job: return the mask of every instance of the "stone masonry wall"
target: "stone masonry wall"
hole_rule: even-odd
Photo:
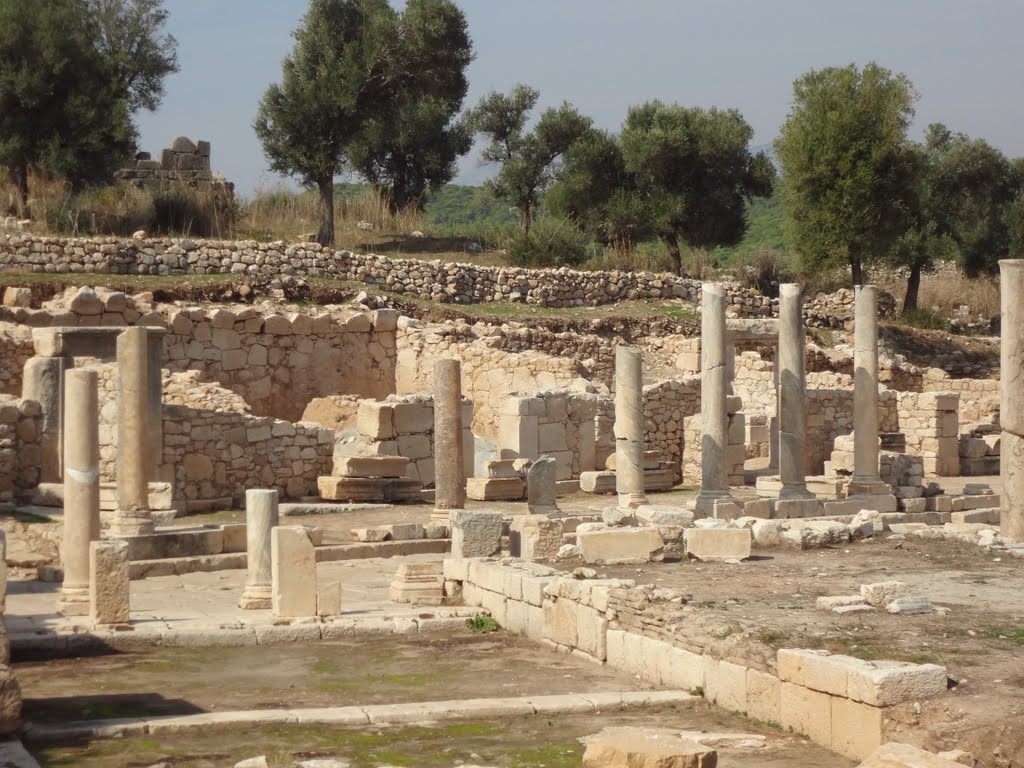
[[[546,455],[556,459],[558,481],[578,478],[581,472],[595,469],[595,418],[598,408],[597,395],[561,390],[509,395],[501,410],[497,448],[498,459],[524,458],[534,460]]]
[[[468,325],[444,330],[420,328],[416,321],[403,322],[397,334],[396,388],[399,394],[433,391],[433,364],[442,359],[452,358],[461,360],[462,394],[474,402],[473,433],[493,441],[497,439],[502,409],[507,398],[514,393],[566,389],[585,390],[589,384],[581,377],[579,365],[572,360],[531,352],[514,353],[501,348],[500,337],[492,336],[479,337]]]
[[[695,303],[699,301],[701,281],[671,275],[621,271],[585,272],[566,269],[542,270],[402,259],[337,251],[314,244],[260,243],[253,241],[214,241],[166,238],[137,241],[114,238],[70,239],[16,233],[0,236],[0,265],[40,272],[59,273],[72,272],[130,274],[202,274],[233,273],[327,277],[355,281],[397,293],[444,303],[518,302],[553,307],[600,305],[627,299],[681,299]],[[852,316],[852,291],[840,291],[833,295],[819,294],[807,303],[806,315],[809,326],[844,327]],[[728,287],[728,302],[734,315],[748,317],[777,316],[778,302],[732,282]],[[879,298],[883,314],[895,303]]]
[[[40,444],[41,422],[41,409],[37,402],[0,394],[0,501],[14,501],[21,492],[34,488],[39,483],[42,458]]]
[[[906,437],[906,452],[922,457],[925,474],[929,475],[956,476],[960,474],[958,406],[961,398],[958,394],[949,392],[930,392],[924,393],[898,392],[900,430]]]
[[[23,372],[25,363],[34,353],[30,328],[4,323],[0,323],[0,394],[16,395],[21,393]]]

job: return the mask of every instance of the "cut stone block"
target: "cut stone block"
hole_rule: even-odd
[[[749,528],[692,528],[685,531],[686,548],[688,555],[702,561],[742,560],[750,557],[753,536]]]
[[[420,480],[405,478],[350,478],[330,476],[319,476],[318,481],[318,490],[321,498],[333,501],[383,503],[418,502],[422,501]]]
[[[466,494],[469,499],[482,501],[501,500],[522,500],[526,494],[526,484],[519,476],[514,477],[496,478],[492,477],[484,478],[474,477],[467,480]]]
[[[393,602],[426,605],[441,605],[444,596],[442,584],[435,566],[428,564],[402,564],[389,588],[388,599]]]
[[[272,609],[274,616],[293,618],[312,617],[317,615],[317,593],[315,548],[305,528],[300,526],[279,526],[272,529],[271,536],[272,583]]]
[[[620,528],[605,530],[596,530],[577,533],[577,542],[586,563],[619,563],[648,562],[663,548],[663,541],[657,529],[649,528]]]
[[[452,558],[490,557],[499,553],[501,548],[502,516],[497,512],[458,510],[450,510],[450,522],[452,534]]]
[[[105,540],[90,542],[90,617],[96,624],[127,624],[130,620],[129,546],[126,540]]]
[[[860,585],[861,596],[868,605],[878,608],[884,608],[896,598],[910,596],[910,588],[908,584],[897,581],[888,581],[879,583],[865,584]]]
[[[332,580],[326,582],[318,581],[316,588],[316,600],[317,616],[321,617],[341,615],[341,582],[337,580]]]
[[[832,610],[838,607],[857,606],[867,606],[867,603],[862,596],[850,596],[821,596],[816,599],[816,608],[820,610]]]
[[[772,518],[785,519],[813,517],[821,514],[822,504],[816,499],[775,499],[770,502]]]
[[[390,539],[394,541],[416,540],[425,538],[425,530],[423,525],[419,523],[397,523],[384,526],[389,535]]]
[[[334,474],[341,477],[360,478],[401,478],[405,476],[408,468],[408,459],[404,457],[369,457],[337,456],[333,460]]]
[[[535,515],[522,515],[513,517],[510,532],[510,556],[532,561],[548,561],[555,560],[563,543],[563,527],[562,522]]]
[[[616,482],[615,473],[610,471],[588,471],[580,473],[580,488],[582,492],[593,493],[608,494],[616,492]]]
[[[891,614],[912,615],[928,614],[935,612],[935,608],[931,601],[926,597],[912,596],[899,597],[886,605],[886,611]]]
[[[498,459],[489,461],[485,464],[485,468],[488,479],[505,479],[516,478],[521,479],[521,474],[516,465],[516,460],[512,459]]]
[[[715,768],[717,764],[717,751],[694,740],[681,738],[676,731],[641,728],[608,728],[600,733],[587,739],[587,745],[583,760],[583,768]]]

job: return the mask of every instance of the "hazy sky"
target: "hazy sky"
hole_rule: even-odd
[[[488,90],[506,90],[519,81],[541,90],[541,108],[568,100],[604,128],[617,129],[630,105],[654,98],[686,104],[738,108],[755,130],[755,144],[770,143],[789,110],[793,80],[808,69],[873,61],[908,76],[920,94],[912,138],[920,138],[927,123],[942,122],[955,130],[986,139],[1011,156],[1024,155],[1024,51],[1019,34],[1024,26],[1024,3],[1015,0],[595,0],[461,0],[478,56],[470,68],[469,106]],[[304,0],[165,0],[170,31],[178,40],[181,71],[166,81],[167,95],[159,112],[140,115],[141,148],[157,154],[176,134],[212,141],[212,167],[234,181],[241,194],[280,183],[280,177],[270,173],[251,126],[259,99],[268,84],[280,79],[280,62],[293,45],[292,35],[308,5]],[[465,160],[463,179],[474,183],[483,173],[472,159]]]

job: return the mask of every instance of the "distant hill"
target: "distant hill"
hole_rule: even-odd
[[[457,228],[461,227],[480,228],[511,229],[517,225],[517,213],[505,202],[487,199],[482,187],[456,184],[448,184],[429,200],[425,208],[426,218],[436,226]]]

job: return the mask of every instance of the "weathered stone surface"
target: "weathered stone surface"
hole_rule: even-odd
[[[277,490],[249,489],[246,493],[246,533],[247,575],[246,584],[239,604],[242,609],[267,609],[272,607],[272,555],[271,532],[279,524],[279,503]]]
[[[753,536],[751,530],[746,528],[693,528],[685,530],[685,538],[687,554],[701,561],[742,560],[750,557]]]
[[[519,515],[512,518],[510,534],[510,552],[511,556],[533,561],[550,561],[556,559],[563,544],[563,527],[561,522],[536,515]]]
[[[402,457],[362,457],[340,456],[334,458],[334,474],[342,477],[361,478],[401,478],[405,476],[408,468],[409,459]]]
[[[526,494],[526,483],[518,476],[512,477],[476,477],[467,479],[467,498],[480,501],[505,500],[522,500]]]
[[[332,476],[318,476],[318,490],[321,498],[333,501],[379,503],[422,502],[421,481],[408,478],[368,478],[338,477]]]
[[[271,532],[272,584],[272,609],[275,616],[293,618],[312,617],[317,615],[317,590],[315,549],[306,529],[301,526],[277,526]]]
[[[124,624],[130,622],[129,573],[129,544],[122,540],[91,541],[90,548],[90,617],[96,624]]]
[[[859,768],[958,768],[961,764],[951,760],[944,759],[934,754],[910,745],[898,743],[889,743],[880,747],[873,752],[860,764]]]
[[[612,564],[616,563],[649,562],[663,548],[663,541],[656,528],[647,527],[643,528],[623,528],[583,531],[577,533],[577,543],[585,562]]]
[[[860,590],[861,596],[865,602],[877,608],[884,608],[896,598],[910,596],[910,588],[907,583],[896,581],[888,581],[861,585]]]
[[[619,496],[619,507],[632,508],[646,503],[644,483],[644,445],[645,425],[643,407],[642,352],[638,349],[619,344],[615,350],[615,421],[614,425],[615,443],[616,488]]]
[[[599,734],[586,738],[587,745],[583,760],[583,768],[715,768],[717,764],[717,751],[694,740],[681,738],[675,730],[623,727],[606,729]]]
[[[499,553],[501,548],[502,518],[501,513],[480,511],[453,510],[450,515],[452,542],[452,557],[457,558],[491,557]]]
[[[401,564],[395,578],[389,586],[388,597],[392,602],[417,604],[422,605],[439,605],[443,602],[444,592],[437,568],[431,564]]]
[[[547,514],[557,511],[556,490],[557,466],[556,460],[549,456],[543,456],[532,463],[527,475],[527,492],[528,506],[531,513],[536,514]]]

